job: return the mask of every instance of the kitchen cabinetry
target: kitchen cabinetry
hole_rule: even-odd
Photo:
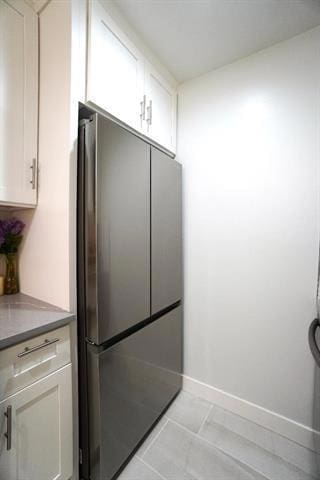
[[[139,103],[142,97],[143,85],[143,59],[138,51],[112,20],[99,2],[100,1],[90,2],[90,25],[88,35],[88,73],[87,100],[128,124],[134,128],[139,130]]]
[[[7,349],[0,351],[1,373],[5,381],[1,382],[0,411],[0,477],[9,480],[23,479],[42,480],[68,480],[72,475],[72,403],[70,349],[69,327],[63,327],[47,334]],[[11,378],[7,375],[11,371]]]
[[[28,4],[20,0],[0,0],[0,140],[0,204],[34,206],[37,200],[36,185],[37,161],[37,122],[38,100],[38,22],[37,15]]]
[[[146,103],[146,125],[144,125],[147,131],[147,136],[149,137],[172,152],[176,152],[176,101],[177,93],[161,75],[157,71],[150,63],[145,62],[145,81]]]
[[[88,55],[87,76],[87,91],[86,98],[87,102],[102,109],[175,154],[176,134],[176,115],[177,93],[154,67],[150,64],[122,31],[98,1],[90,1],[89,7]]]
[[[67,365],[56,372],[20,391],[0,404],[0,410],[5,420],[0,444],[1,460],[1,473],[6,480],[26,479],[41,480],[66,480],[70,478],[72,473],[70,462],[72,451],[70,447],[72,443],[70,424],[71,414],[71,365]]]

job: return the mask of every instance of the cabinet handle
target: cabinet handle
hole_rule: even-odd
[[[147,108],[148,115],[147,120],[148,125],[151,126],[152,122],[152,100],[149,101],[149,106]]]
[[[12,406],[8,406],[6,411],[4,414],[7,420],[7,430],[5,434],[3,435],[6,437],[7,441],[7,450],[11,450],[12,442]]]
[[[146,95],[144,95],[142,101],[140,103],[140,109],[141,107],[140,113],[141,125],[142,127],[142,121],[145,120],[146,106]]]
[[[45,339],[45,341],[41,344],[31,348],[27,347],[25,347],[24,351],[18,354],[17,356],[20,358],[25,356],[33,352],[48,346],[53,344],[59,341],[60,339],[58,338],[56,338],[52,340]]]
[[[32,176],[30,182],[31,183],[33,191],[36,187],[36,158],[33,158],[32,161],[32,166],[31,164],[30,168],[32,172]]]

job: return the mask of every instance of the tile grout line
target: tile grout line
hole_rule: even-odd
[[[205,423],[208,418],[210,413],[214,407],[218,407],[226,413],[231,413],[236,416],[243,419],[250,424],[251,423],[259,427],[267,432],[271,434],[272,450],[266,448],[250,438],[249,438],[238,432],[215,420],[213,420],[213,423],[221,426],[232,433],[257,446],[264,451],[280,460],[291,467],[293,467],[302,472],[302,473],[311,477],[310,480],[317,480],[313,473],[307,472],[300,466],[292,462],[278,454],[275,448],[274,441],[272,434],[280,437],[283,437],[278,433],[261,426],[236,414],[213,403],[212,403],[209,411],[196,434],[198,438],[205,441],[213,446],[231,458],[235,459],[238,462],[242,463],[266,478],[264,474],[257,470],[253,467],[242,460],[239,460],[235,457],[205,438],[201,436],[201,431]],[[309,449],[305,449],[309,452],[312,452],[312,454],[317,455],[316,452]],[[178,425],[182,426],[177,422]],[[195,433],[193,432],[190,430],[191,433]]]
[[[252,471],[252,475],[256,473],[263,477],[266,480],[274,480],[264,474],[248,463],[244,461],[239,459],[226,451],[221,447],[204,438],[188,429],[188,428],[169,418],[167,423],[172,423],[179,427],[198,439],[202,441],[212,448],[218,451],[233,461],[239,464],[242,469],[248,468]],[[290,462],[289,465],[293,465]],[[283,461],[287,464],[288,462]]]
[[[166,417],[166,422],[155,436],[141,457],[139,457],[143,462],[145,464],[162,478],[162,479],[167,480],[144,459],[145,456],[149,450],[154,444],[164,429],[170,422],[175,425],[184,430],[209,446],[220,452],[231,460],[237,463],[241,468],[249,471],[252,475],[257,474],[266,480],[271,480],[270,472],[266,473],[261,471],[259,466],[253,466],[246,460],[239,458],[222,447],[201,436],[201,432],[215,405],[216,404],[211,404],[197,432],[192,431],[187,427],[174,420],[169,417]],[[316,478],[311,474],[306,472],[298,466],[285,459],[273,452],[263,447],[252,440],[224,426],[228,430],[238,436],[257,446],[262,450],[266,452],[270,455],[277,458],[287,465],[296,469],[305,475],[309,475],[311,480]],[[219,424],[219,422],[213,422]]]
[[[162,480],[168,480],[165,477],[149,464],[141,458],[140,457],[140,461],[145,465],[152,471],[158,475]]]
[[[256,473],[263,477],[266,480],[274,480],[269,475],[269,473],[264,473],[260,470],[250,464],[245,460],[239,458],[230,453],[222,447],[201,436],[200,434],[200,430],[196,433],[192,432],[182,425],[177,422],[173,421],[176,425],[186,430],[194,435],[199,439],[221,452],[228,457],[238,463],[244,468],[248,468],[254,473]],[[271,456],[276,458],[281,461],[285,464],[297,470],[306,476],[306,475],[311,478],[307,480],[319,480],[311,474],[306,472],[296,465],[274,453],[257,444],[257,443],[245,437],[214,421],[213,423],[217,425],[221,426],[230,432],[251,443]],[[211,406],[214,407],[214,404]]]
[[[196,433],[198,435],[201,431],[205,423],[209,417],[210,414],[213,408],[213,404],[211,404],[207,413],[205,416],[204,420],[202,421],[200,426]]]
[[[167,420],[166,421],[159,431],[155,436],[140,458],[142,460],[146,454],[149,450],[151,446],[152,446],[159,436],[160,434],[168,423],[169,421],[169,420],[166,416]]]

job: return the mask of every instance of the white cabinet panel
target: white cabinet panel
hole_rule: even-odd
[[[87,101],[91,102],[136,129],[140,129],[140,102],[142,98],[143,70],[143,60],[139,52],[113,21],[98,1],[92,1],[89,5],[88,75],[87,92]]]
[[[146,63],[145,72],[145,87],[147,102],[146,111],[147,135],[161,145],[174,152],[176,148],[176,119],[177,97],[176,92],[154,68],[148,63]]]
[[[36,13],[23,0],[0,0],[0,139],[0,203],[35,205],[37,200],[35,176],[36,172],[37,142],[38,80],[38,23]],[[31,182],[34,177],[33,185]]]
[[[71,382],[71,366],[70,364],[24,389],[0,403],[1,428],[0,445],[0,466],[1,478],[8,480],[68,480],[72,474],[72,405]],[[11,424],[12,431],[10,447],[10,438],[6,438],[5,434]],[[12,418],[4,416],[8,412],[11,407]]]
[[[175,153],[176,145],[176,115],[177,95],[176,91],[145,58],[116,24],[99,1],[89,1],[88,50],[87,81],[87,90],[86,101],[100,108],[156,142],[160,145]]]

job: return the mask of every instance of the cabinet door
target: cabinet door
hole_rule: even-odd
[[[146,123],[147,135],[162,146],[175,153],[176,149],[176,119],[177,97],[177,93],[154,68],[150,64],[146,62],[145,67],[145,88],[147,101],[146,108]]]
[[[140,105],[143,95],[142,91],[143,83],[143,61],[139,52],[106,12],[98,0],[90,2],[89,19],[88,60],[87,101],[99,107],[136,129],[141,128],[140,120]]]
[[[151,243],[152,261],[151,277],[152,291],[151,295],[152,301],[152,314],[157,312],[180,300],[182,295],[182,229],[181,206],[181,165],[162,152],[152,147],[151,152]]]
[[[30,205],[35,205],[37,200],[36,189],[37,126],[38,86],[38,28],[37,15],[28,4],[20,0],[0,0],[0,140],[0,203]]]
[[[71,365],[69,364],[56,372],[24,389],[0,403],[1,428],[0,447],[0,477],[7,480],[68,480],[72,475],[72,407],[71,384]],[[10,438],[6,438],[5,434],[10,428],[11,423],[11,446],[9,450]],[[11,406],[12,418],[5,416]]]

